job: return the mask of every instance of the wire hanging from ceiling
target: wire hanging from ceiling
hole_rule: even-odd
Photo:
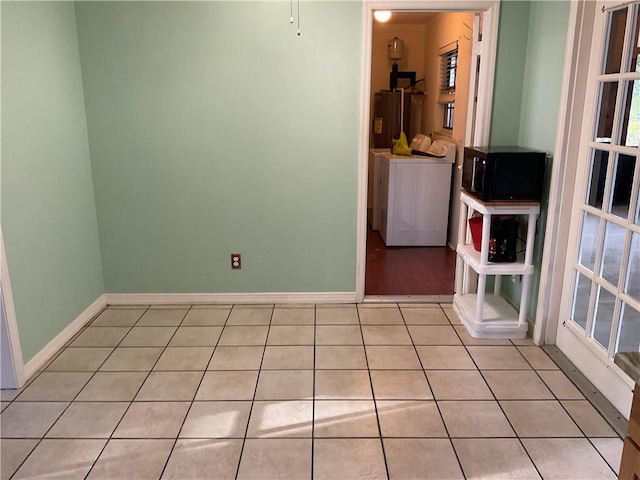
[[[297,6],[297,36],[301,36],[300,19],[300,0],[296,0]],[[290,16],[289,23],[292,24],[294,23],[294,11],[293,13],[294,7],[294,0],[290,0]]]

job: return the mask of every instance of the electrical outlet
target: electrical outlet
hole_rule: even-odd
[[[237,269],[241,269],[241,254],[237,253],[232,253],[231,256],[231,269],[233,270]]]

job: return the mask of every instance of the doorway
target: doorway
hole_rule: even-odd
[[[566,243],[566,254],[563,259],[564,271],[555,274],[552,281],[562,281],[559,315],[560,320],[554,332],[556,345],[587,377],[620,412],[627,416],[631,403],[633,382],[615,365],[613,358],[618,351],[640,351],[640,287],[637,281],[640,270],[640,139],[640,117],[638,110],[640,103],[640,47],[640,6],[636,3],[612,5],[599,2],[588,7],[573,7],[572,17],[576,22],[575,32],[570,32],[576,40],[581,36],[591,39],[590,47],[586,50],[574,41],[572,56],[572,74],[579,72],[584,81],[582,98],[586,100],[567,107],[567,116],[582,115],[579,127],[564,131],[570,148],[568,168],[575,169],[575,177],[559,186],[573,195],[572,205],[562,218],[570,227],[560,240]],[[577,88],[578,81],[574,80],[570,88]]]
[[[426,1],[404,6],[407,10],[391,10],[391,19],[384,24],[373,21],[373,11],[388,7],[380,2],[365,3],[365,61],[369,62],[363,73],[363,111],[361,127],[361,160],[359,226],[358,272],[356,290],[358,300],[374,301],[399,297],[403,300],[450,302],[454,293],[459,189],[461,184],[461,165],[464,145],[487,144],[497,39],[498,2],[456,2],[454,12],[452,3]],[[373,151],[374,119],[373,105],[376,92],[392,89],[390,75],[391,69],[406,73],[415,72],[415,83],[405,82],[400,78],[397,85],[417,95],[411,97],[410,126],[403,129],[408,141],[417,133],[427,134],[432,141],[441,140],[454,144],[455,160],[448,174],[450,184],[437,200],[445,211],[444,236],[440,244],[393,245],[374,222],[374,188],[380,180],[375,173],[375,155],[380,149]],[[452,57],[456,68],[455,89],[449,97],[444,96],[441,87],[444,75],[451,72],[442,68]],[[390,60],[386,57],[388,41],[398,38],[404,42],[403,58]],[[425,202],[425,195],[416,194],[415,201]],[[423,93],[422,102],[414,100]]]

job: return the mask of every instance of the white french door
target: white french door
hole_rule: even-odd
[[[638,200],[640,188],[640,58],[640,7],[637,3],[612,5],[603,3],[596,12],[580,145],[567,258],[564,276],[561,318],[566,320],[558,326],[557,345],[614,405],[624,416],[629,414],[632,382],[613,364],[613,356],[620,351],[640,351],[640,204]]]

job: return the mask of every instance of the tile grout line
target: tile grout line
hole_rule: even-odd
[[[247,420],[247,424],[243,438],[235,474],[234,478],[237,480],[239,473],[245,446],[254,405],[256,400],[256,396],[262,370],[262,366],[265,358],[267,344],[269,336],[275,308],[275,303],[271,308],[271,313],[268,326],[267,324],[267,334],[265,338],[261,360],[258,369],[258,374],[249,412]]]
[[[100,370],[117,349],[132,348],[141,348],[139,347],[121,347],[120,345],[139,321],[150,308],[148,306],[147,309],[129,329],[125,335],[115,347],[110,347],[112,350],[97,368],[93,372],[88,379],[58,417],[53,422],[47,431],[38,439],[34,446],[13,473],[12,478],[16,473],[33,453],[33,452],[44,439],[54,426],[58,423],[60,419],[76,400],[78,396],[95,375],[100,372]],[[175,336],[184,323],[186,317],[194,306],[190,306],[182,320],[165,346],[153,365],[133,398],[117,423],[92,465],[87,474],[88,477],[102,454],[110,440],[112,440],[113,434],[121,423],[133,403],[138,403],[153,402],[159,400],[143,400],[135,402],[135,395],[136,397],[153,371],[164,372],[168,370],[153,370],[169,347],[169,344]],[[191,400],[181,426],[176,436],[162,439],[169,440],[174,440],[171,450],[165,461],[163,473],[166,469],[173,452],[190,411],[196,401],[195,398],[198,390],[202,384],[204,377],[208,371],[208,367],[211,362],[225,327],[228,326],[228,322],[231,312],[234,306],[232,306],[223,325],[213,350],[209,358],[209,361],[203,372],[202,376]],[[603,456],[583,430],[561,402],[560,398],[552,391],[551,392],[553,399],[535,399],[527,398],[510,400],[506,397],[504,401],[520,402],[531,401],[556,401],[561,404],[563,410],[572,420],[589,444],[596,450],[607,466],[613,470],[613,468]],[[315,419],[315,405],[316,401],[315,396],[316,358],[316,350],[317,328],[316,319],[317,305],[314,304],[314,350],[313,373],[313,391],[312,414],[312,455],[311,459],[312,477],[313,479],[313,473],[314,459],[313,455],[314,449],[314,439],[315,433],[314,429]],[[363,330],[363,324],[359,321],[360,334],[367,363],[366,369],[369,375],[370,385],[376,411],[376,418],[378,422],[378,429],[379,435],[382,445],[383,455],[388,476],[390,475],[388,468],[381,429],[380,420],[377,408],[377,401],[373,392],[373,383],[364,341]],[[493,390],[488,384],[482,370],[479,369],[475,360],[471,355],[468,347],[477,345],[470,344],[470,345],[465,344],[457,330],[453,329],[462,343],[462,345],[476,367],[475,369],[463,369],[466,371],[478,371],[490,391],[494,401],[498,404],[502,412],[513,431],[515,430],[509,419],[504,411]],[[78,347],[71,347],[71,343],[84,331],[89,328],[95,319],[106,310],[102,310],[72,339],[60,350],[34,378],[32,382],[42,374],[47,372],[47,368],[68,349],[95,348],[90,346]],[[532,370],[536,373],[536,377],[550,390],[551,390],[540,375],[541,370],[536,370],[531,362],[520,350],[520,345],[515,344],[510,340],[511,345],[507,345],[516,349],[530,368],[524,369],[492,369],[489,371],[527,371]],[[254,389],[254,395],[244,437],[242,437],[243,443],[236,471],[236,477],[239,473],[239,469],[245,442],[246,442],[248,431],[248,426],[255,401],[257,392],[258,380]],[[452,444],[451,438],[460,439],[487,439],[487,437],[451,437],[449,433],[436,399],[432,392],[434,403],[435,403],[448,436],[450,444]],[[267,342],[272,320],[270,320],[267,332],[267,338],[263,347],[262,358],[258,373],[260,376],[266,353]],[[402,313],[402,309],[399,310],[401,314],[405,328],[408,332],[415,352],[417,353],[417,347],[411,335],[410,327],[406,322]],[[532,459],[517,433],[515,435],[535,469],[540,474],[538,468]],[[558,437],[539,436],[535,437],[525,437],[525,439],[549,439],[554,438],[558,439],[567,438],[579,439],[581,437]],[[418,354],[418,358],[430,390],[431,388],[427,373]],[[7,407],[15,401],[21,403],[17,400],[19,396],[23,394],[29,383],[20,394],[13,399],[9,401]],[[441,437],[386,437],[389,438],[443,438]],[[163,403],[180,402],[184,403],[184,401],[178,400],[162,400]],[[512,439],[515,437],[499,437],[493,436],[489,439]],[[139,438],[126,438],[137,440],[149,440],[149,437],[141,437]],[[191,372],[195,370],[169,370],[175,372]],[[81,371],[62,371],[53,373],[63,373],[67,372],[86,373]],[[461,467],[457,452],[452,445],[453,451]],[[85,403],[100,402],[109,402],[102,400],[92,400]],[[85,439],[92,440],[106,440],[103,438],[96,438],[92,437]],[[44,401],[38,401],[39,403],[56,402],[56,400]],[[456,401],[477,401],[470,399],[464,399]],[[451,369],[435,369],[433,370],[447,371]],[[378,439],[378,437],[359,437],[364,438]],[[272,319],[275,310],[272,305]],[[325,437],[340,439],[346,437]],[[586,401],[591,404],[587,399],[582,399],[578,401]],[[454,326],[451,321],[447,318],[451,326]],[[493,345],[481,345],[476,346],[495,346]],[[113,402],[121,402],[118,400],[113,400]],[[162,437],[154,437],[154,439],[159,439]],[[56,441],[60,438],[52,438]],[[309,370],[307,369],[295,369],[298,370]],[[190,347],[186,345],[180,347]],[[393,369],[392,371],[403,369]],[[245,370],[249,372],[255,370]],[[115,371],[108,373],[118,373]],[[352,369],[355,370],[364,370],[362,369]],[[356,309],[359,316],[359,312],[356,307]],[[127,370],[126,372],[131,372],[131,370]],[[397,304],[396,308],[400,308]],[[142,326],[139,328],[146,328]],[[68,438],[72,440],[75,438]]]
[[[511,421],[504,410],[502,405],[495,395],[495,393],[487,381],[482,371],[479,367],[476,361],[468,349],[468,345],[466,345],[460,336],[457,331],[456,331],[467,353],[476,367],[483,380],[489,389],[495,401],[506,420],[507,421],[515,436],[509,438],[515,438],[523,449],[540,478],[544,478],[538,467],[531,456],[529,452],[524,445],[521,438],[518,434]],[[510,346],[516,350],[520,356],[524,359],[527,364],[532,367],[522,353],[517,349],[511,340],[509,340],[511,344]],[[484,345],[476,345],[480,347]],[[485,345],[488,346],[495,346],[493,345]]]
[[[515,345],[511,339],[509,339],[518,352],[524,359],[531,368],[531,370],[535,373],[537,377],[552,395],[554,399],[503,399],[506,401],[537,401],[544,402],[555,401],[568,416],[576,427],[582,433],[584,440],[585,438],[612,471],[615,475],[616,471],[612,468],[597,447],[593,443],[582,427],[578,423],[574,416],[570,413],[562,402],[563,401],[585,401],[591,405],[591,404],[583,394],[583,399],[570,400],[566,399],[560,399],[551,389],[547,384],[533,364],[522,352],[519,347],[523,346],[525,345]],[[570,381],[571,381],[551,358],[541,349],[545,356],[556,365],[557,369],[539,369],[545,371],[557,371],[562,373]],[[582,437],[524,437],[525,439],[534,438],[580,438]],[[597,414],[606,422],[609,427],[611,427],[601,415],[596,410]],[[518,434],[518,438],[521,439],[521,438]]]
[[[356,312],[358,319],[358,323],[363,344],[363,348],[367,370],[366,369],[369,379],[372,396],[372,401],[374,408],[379,437],[383,458],[387,480],[390,480],[389,468],[388,466],[381,427],[379,414],[378,412],[377,403],[373,387],[373,383],[371,375],[371,371],[368,358],[366,344],[364,337],[362,321],[360,315],[360,309],[356,304]],[[396,307],[399,311],[399,308],[396,303]]]
[[[402,319],[412,344],[426,382],[441,420],[450,445],[458,463],[461,472],[466,479],[462,465],[462,464],[457,452],[453,444],[451,436],[441,411],[440,406],[436,398],[432,388],[426,371],[423,364],[412,336],[401,309],[399,308]],[[457,336],[457,332],[446,315],[440,304],[437,304],[449,322],[451,327]]]
[[[233,306],[231,307],[219,334],[206,366],[195,390],[179,429],[176,434],[172,447],[166,459],[162,470],[159,477],[162,478],[174,451],[177,443],[180,438],[180,434],[182,430],[195,401],[195,398],[200,388],[208,370],[207,369],[216,350],[225,327],[233,309]],[[192,304],[183,318],[180,325],[182,324],[188,315],[193,310],[193,306]],[[167,346],[154,365],[156,365],[168,347],[170,340]],[[180,327],[179,325],[174,334],[175,335]]]
[[[122,416],[115,426],[97,457],[92,463],[91,467],[85,476],[85,480],[89,477],[93,469],[100,459],[106,448],[113,438],[114,434],[133,404],[137,396],[140,392],[153,371],[153,370],[168,347],[169,344],[174,337],[189,312],[192,308],[191,304],[182,319],[169,339],[158,357],[150,369],[139,387],[129,403],[129,404]],[[150,305],[145,312],[130,329],[128,333],[121,340],[118,345],[122,343],[140,320],[152,309]],[[113,352],[119,347],[117,345]],[[170,457],[172,451],[169,454]]]
[[[561,400],[545,381],[537,369],[534,368],[532,363],[523,355],[525,359],[532,367],[538,377],[552,394],[565,413],[569,416],[576,426],[605,463],[612,471],[616,476],[617,474],[614,468],[604,456],[600,450],[596,446],[593,442],[591,437],[587,435],[584,430],[573,417]],[[579,391],[583,398],[581,399],[562,399],[565,401],[585,401],[594,408],[598,416],[604,420],[607,425],[616,433],[612,427],[600,413],[591,403],[556,363],[545,351],[541,349],[545,356],[556,365],[557,370],[544,370],[547,371],[558,371]],[[620,438],[619,436],[617,437],[592,437],[594,438]],[[576,439],[580,437],[572,437]]]
[[[56,418],[50,426],[38,440],[33,448],[16,469],[9,478],[13,478],[35,450],[42,442],[46,436],[71,406],[75,400],[86,386],[94,377],[110,356],[117,347],[113,347],[112,351],[90,376],[73,398]],[[33,378],[19,395],[14,398],[16,401],[32,383],[45,372],[48,367],[65,351],[69,348],[74,341],[104,312],[109,308],[105,307],[85,324],[83,328],[72,337],[54,356]],[[96,458],[97,459],[108,442],[108,439]],[[133,326],[131,326],[119,343],[124,339]],[[149,306],[136,321],[137,322],[145,314]],[[53,400],[49,402],[57,402]]]

